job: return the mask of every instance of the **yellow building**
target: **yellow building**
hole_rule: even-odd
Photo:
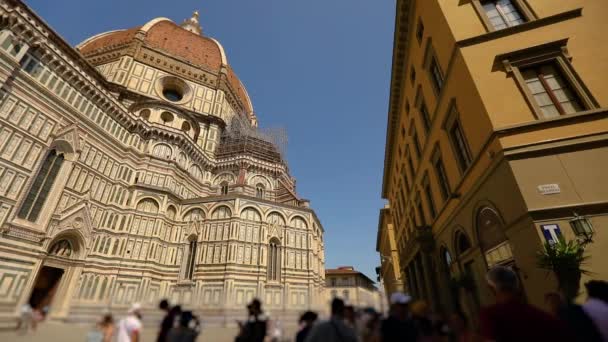
[[[335,269],[325,269],[325,292],[328,297],[327,300],[328,304],[334,298],[340,298],[344,300],[347,305],[351,305],[356,309],[374,308],[377,312],[385,312],[385,300],[384,291],[380,290],[375,286],[374,281],[369,278],[364,274],[356,270],[351,266],[342,266]]]
[[[379,252],[381,260],[381,266],[377,268],[377,274],[382,282],[387,296],[395,292],[402,292],[404,289],[400,270],[399,257],[394,225],[389,205],[385,205],[385,208],[380,210],[379,223],[377,236],[376,249]]]
[[[607,1],[573,0],[464,0],[398,0],[397,4],[387,138],[382,196],[389,200],[402,271],[407,290],[432,302],[435,308],[448,310],[458,305],[475,318],[479,307],[493,300],[483,281],[487,268],[497,264],[512,265],[519,275],[526,295],[531,303],[542,306],[545,292],[557,290],[554,279],[536,266],[535,255],[545,241],[561,234],[567,239],[575,239],[571,221],[577,214],[594,228],[593,242],[587,245],[586,252],[591,258],[586,268],[593,272],[593,278],[607,279],[608,183],[605,176],[608,163],[608,48]]]

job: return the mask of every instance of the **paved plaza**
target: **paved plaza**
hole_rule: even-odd
[[[91,330],[91,324],[45,322],[35,331],[21,336],[13,331],[0,331],[0,341],[37,342],[62,341],[63,342],[81,342],[86,340],[87,332]],[[215,327],[206,327],[199,338],[199,341],[215,341],[220,342],[229,341],[233,341],[237,330],[236,328]],[[157,326],[145,326],[144,329],[142,341],[156,341]]]

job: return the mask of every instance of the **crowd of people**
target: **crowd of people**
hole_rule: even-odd
[[[389,298],[390,309],[386,317],[372,308],[357,310],[339,298],[334,298],[331,303],[331,314],[327,320],[319,321],[319,315],[311,311],[303,313],[299,320],[299,327],[295,336],[284,337],[280,320],[271,320],[263,311],[261,302],[255,298],[247,306],[247,319],[238,322],[238,332],[234,342],[280,342],[285,340],[300,342],[405,342],[409,341],[424,342],[521,341],[576,341],[595,342],[608,341],[608,282],[595,280],[585,283],[588,299],[581,305],[565,302],[559,293],[549,292],[545,297],[547,312],[528,304],[523,296],[517,276],[510,268],[498,266],[489,270],[486,276],[487,283],[495,297],[495,303],[481,310],[474,329],[463,312],[457,311],[448,316],[434,314],[427,303],[400,292],[392,293]],[[95,327],[87,336],[88,342],[141,342],[143,329],[141,305],[134,303],[124,318],[115,323],[111,314],[105,314]],[[163,313],[156,340],[160,342],[194,342],[201,333],[201,322],[192,312],[183,310],[179,305],[171,306],[166,299],[158,304]],[[23,307],[18,329],[27,330],[41,320],[31,308]]]
[[[591,281],[586,284],[588,299],[583,305],[565,302],[558,293],[550,293],[545,297],[549,311],[544,311],[528,303],[523,297],[517,275],[508,267],[497,266],[489,270],[486,279],[489,287],[495,296],[495,304],[483,308],[478,318],[479,328],[474,330],[464,313],[457,311],[446,318],[432,313],[428,304],[421,300],[417,300],[406,294],[397,292],[390,295],[390,310],[386,318],[371,308],[357,311],[339,298],[334,298],[331,303],[331,316],[325,321],[317,322],[318,314],[308,311],[300,317],[300,328],[295,337],[295,342],[406,342],[410,341],[427,342],[519,341],[576,341],[595,342],[608,341],[608,281]],[[262,313],[260,301],[250,303],[249,320],[242,326],[235,342],[252,342],[275,341],[266,334],[268,322]]]

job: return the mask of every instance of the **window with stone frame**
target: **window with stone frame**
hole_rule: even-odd
[[[420,115],[422,119],[425,130],[428,136],[428,134],[431,128],[431,121],[429,112],[425,102],[423,98],[421,101],[420,108]]]
[[[454,100],[453,100],[443,126],[449,139],[451,147],[460,170],[462,173],[466,172],[472,163],[472,157],[468,143],[459,117],[459,113]]]
[[[431,220],[435,218],[437,214],[437,211],[434,199],[432,188],[429,179],[428,171],[427,174],[426,172],[422,181],[423,189],[425,195],[428,208]]]
[[[426,224],[426,220],[424,215],[424,211],[422,205],[421,197],[419,191],[416,196],[415,202],[416,208],[416,225],[419,227],[424,227]]]
[[[38,218],[43,207],[64,161],[64,155],[53,148],[47,154],[25,198],[17,215],[20,218],[28,221],[35,222]]]
[[[490,32],[511,28],[538,19],[533,10],[529,5],[527,0],[470,0],[471,4],[477,13],[487,31]]]
[[[438,59],[437,54],[433,46],[433,40],[430,36],[426,42],[425,50],[424,51],[423,66],[426,71],[430,81],[432,89],[437,97],[439,97],[441,93],[445,83],[444,78],[444,73],[442,69]]]
[[[184,279],[191,280],[193,279],[197,249],[197,237],[192,237],[189,241],[187,251],[188,252],[186,260],[184,276]]]
[[[412,140],[416,154],[416,157],[420,160],[422,152],[422,150],[420,144],[419,138],[415,124],[414,120],[411,121],[411,126],[410,135],[412,136]]]
[[[443,200],[446,201],[450,197],[451,191],[449,182],[447,174],[441,155],[441,151],[439,145],[437,145],[434,150],[432,158],[432,163],[439,186],[441,195]]]
[[[514,0],[488,0],[480,2],[485,16],[495,31],[510,27],[519,25],[524,23],[527,21],[525,16],[521,12],[518,1]]]
[[[421,18],[418,18],[418,21],[416,31],[416,37],[418,41],[419,44],[421,44],[424,36],[424,25]]]
[[[566,47],[568,39],[564,39],[496,56],[496,63],[502,63],[507,74],[513,78],[527,101],[537,119],[548,119],[600,107],[578,75],[570,62],[571,58]]]
[[[223,182],[220,184],[221,188],[221,194],[223,195],[227,195],[229,191],[228,183],[227,182]]]

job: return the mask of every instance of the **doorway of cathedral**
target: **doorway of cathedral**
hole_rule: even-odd
[[[60,283],[60,281],[64,273],[64,269],[47,266],[43,266],[39,272],[29,299],[29,303],[33,309],[41,310],[50,305]]]

